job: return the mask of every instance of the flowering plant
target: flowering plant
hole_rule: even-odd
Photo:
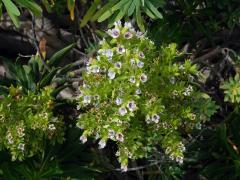
[[[0,123],[1,121],[0,130],[0,150],[6,149],[9,150],[12,156],[12,160],[22,160],[26,157],[34,156],[35,154],[44,150],[44,144],[46,139],[49,139],[51,143],[62,142],[63,138],[62,123],[59,118],[54,116],[52,111],[54,103],[51,96],[52,89],[48,86],[36,94],[32,92],[27,92],[29,93],[23,95],[22,88],[9,87],[9,95],[3,97],[0,101]]]
[[[135,31],[130,23],[125,23],[124,26],[119,22],[115,24],[115,28],[107,31],[111,38],[101,41],[99,50],[96,58],[91,58],[87,64],[86,70],[83,76],[84,81],[82,86],[80,87],[78,108],[84,108],[87,110],[80,115],[77,126],[85,130],[80,138],[83,143],[87,141],[87,136],[95,136],[99,141],[99,148],[104,148],[108,139],[110,139],[117,142],[118,148],[116,154],[123,170],[127,170],[128,159],[135,159],[149,156],[160,146],[170,158],[182,163],[183,162],[184,142],[181,136],[181,132],[186,132],[198,126],[201,121],[208,119],[211,115],[202,116],[201,109],[197,107],[198,102],[208,96],[203,96],[203,93],[199,92],[193,82],[198,75],[197,67],[187,60],[183,63],[176,62],[176,58],[179,54],[176,49],[176,45],[172,44],[157,49],[153,42],[146,37],[143,33]]]

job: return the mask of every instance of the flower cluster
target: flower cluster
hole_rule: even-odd
[[[44,150],[44,141],[47,139],[51,140],[51,143],[55,143],[56,141],[61,142],[63,141],[62,123],[59,118],[55,117],[52,112],[53,105],[53,101],[51,96],[52,88],[46,88],[37,94],[30,92],[26,95],[23,94],[21,88],[10,87],[10,94],[2,99],[0,101],[0,123],[1,121],[0,130],[1,128],[0,135],[1,136],[0,143],[0,148],[9,150],[12,156],[12,160],[22,160],[26,157],[32,156],[39,152]]]
[[[193,128],[196,123],[200,122],[196,104],[201,94],[197,89],[192,82],[198,75],[197,67],[188,60],[182,63],[174,61],[178,55],[175,44],[171,44],[157,49],[153,42],[146,37],[143,33],[135,31],[130,23],[121,24],[119,21],[113,29],[107,31],[110,37],[102,40],[96,57],[91,58],[87,63],[86,71],[83,75],[83,85],[79,88],[78,105],[79,108],[85,108],[85,112],[79,116],[77,126],[84,131],[80,139],[84,144],[89,136],[94,136],[98,140],[99,148],[104,148],[109,140],[115,141],[118,146],[118,150],[116,154],[123,170],[127,171],[128,159],[135,159],[149,156],[156,148],[160,144],[165,150],[167,155],[181,164],[183,160],[184,144],[182,143],[181,132],[188,131]]]

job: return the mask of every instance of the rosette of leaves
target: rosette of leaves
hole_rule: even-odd
[[[225,81],[221,87],[224,91],[225,95],[224,100],[227,101],[228,101],[232,103],[239,103],[240,101],[240,79],[239,74],[235,74],[237,75],[233,78],[231,77],[230,76],[229,81]]]
[[[53,99],[51,95],[52,90],[49,86],[43,89],[38,93],[30,92],[24,94],[21,88],[14,88],[13,86],[9,88],[9,95],[5,96],[1,99],[0,104],[0,122],[1,120],[0,131],[1,136],[0,145],[1,150],[7,149],[11,154],[13,160],[22,160],[26,157],[32,156],[39,152],[43,151],[45,139],[51,140],[50,143],[54,144],[57,142],[63,142],[63,126],[61,118],[54,116],[52,111],[53,107]]]
[[[114,29],[107,30],[111,38],[100,42],[100,47],[96,57],[90,59],[83,75],[84,82],[80,89],[80,93],[78,99],[78,107],[86,110],[80,115],[77,126],[85,130],[80,138],[83,143],[87,141],[87,137],[92,136],[99,140],[99,148],[104,148],[108,140],[112,140],[116,142],[118,146],[118,150],[116,154],[123,170],[127,170],[128,159],[134,159],[151,156],[157,149],[160,146],[170,158],[175,160],[180,163],[183,163],[184,141],[181,135],[183,132],[188,133],[206,119],[210,115],[202,116],[203,111],[196,104],[202,101],[205,97],[193,83],[194,79],[198,77],[197,67],[187,60],[182,63],[175,61],[179,54],[176,49],[176,45],[172,44],[158,48],[145,35],[138,31],[136,32],[130,23],[125,23],[124,26],[117,22]]]

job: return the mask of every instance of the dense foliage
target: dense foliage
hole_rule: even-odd
[[[0,179],[206,179],[239,179],[240,148],[239,139],[240,125],[239,121],[240,83],[240,46],[239,42],[240,24],[240,5],[238,0],[123,0],[66,0],[0,0],[0,136]]]

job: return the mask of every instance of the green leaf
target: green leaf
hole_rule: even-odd
[[[28,1],[24,0],[17,0],[16,2],[20,5],[26,8],[27,8],[35,14],[33,15],[40,16],[41,16],[42,12],[42,10],[40,6],[31,0],[26,0]]]
[[[20,25],[18,18],[19,15],[20,17],[20,12],[14,3],[13,4],[11,0],[2,0],[2,2],[3,2],[6,9],[11,19],[16,27],[19,27]]]
[[[112,15],[116,10],[121,9],[124,5],[125,4],[130,0],[122,0],[119,2],[111,8],[104,13],[98,18],[98,22],[102,22],[104,21]]]
[[[101,2],[101,0],[94,0],[93,4],[92,5],[88,10],[84,17],[83,18],[82,23],[81,21],[80,27],[84,27],[92,17],[93,15],[96,11],[98,6]]]
[[[138,0],[132,0],[131,4],[128,10],[128,16],[131,16],[134,12],[135,8],[136,10],[136,5]]]
[[[163,18],[161,13],[156,9],[158,8],[155,8],[153,4],[149,1],[146,1],[146,4],[150,11],[151,10],[152,11],[154,15],[160,19],[162,19]]]
[[[111,1],[105,5],[98,11],[96,13],[91,19],[91,21],[95,21],[105,12],[113,6],[115,2],[113,1]]]
[[[50,58],[48,62],[48,66],[52,67],[53,66],[57,66],[64,57],[65,56],[73,49],[76,44],[74,43],[62,49],[57,52]]]
[[[136,6],[136,11],[135,16],[137,23],[140,29],[140,30],[144,32],[145,30],[144,24],[141,14],[140,7],[140,3],[138,0]]]
[[[56,68],[52,69],[49,73],[50,74],[48,74],[40,81],[39,86],[41,88],[45,87],[46,86],[50,85],[50,84],[52,81],[54,77],[59,69],[60,68]]]
[[[9,13],[10,13],[16,16],[20,16],[20,12],[14,3],[10,0],[2,0],[2,1],[4,4],[8,12]]]

